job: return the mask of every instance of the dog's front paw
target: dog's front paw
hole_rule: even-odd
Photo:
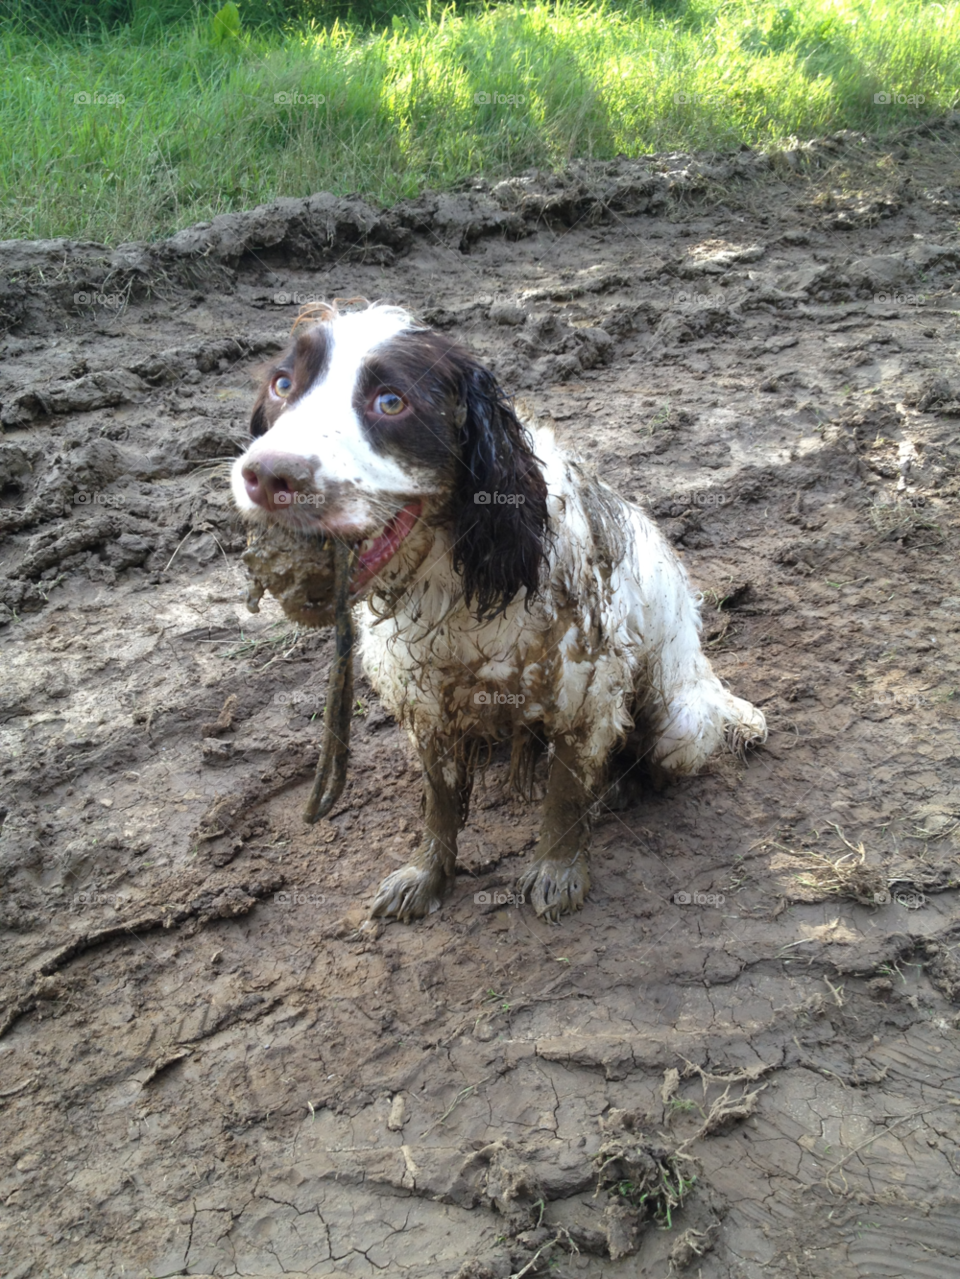
[[[396,918],[405,923],[423,917],[439,908],[447,886],[446,880],[435,872],[410,864],[393,872],[382,881],[371,908],[370,917]]]
[[[538,916],[550,922],[558,922],[561,915],[575,912],[581,908],[590,886],[590,877],[585,858],[579,855],[573,862],[557,862],[547,859],[535,861],[519,880],[519,888],[525,899],[532,904]]]

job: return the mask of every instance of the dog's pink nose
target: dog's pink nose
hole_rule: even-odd
[[[294,454],[266,452],[260,454],[243,467],[242,474],[247,494],[252,501],[267,510],[275,510],[288,508],[304,500],[308,494],[316,495],[313,473],[313,469],[305,459]]]

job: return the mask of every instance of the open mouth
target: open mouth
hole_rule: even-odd
[[[400,546],[416,525],[421,512],[422,504],[419,500],[403,506],[380,532],[359,542],[356,547],[359,553],[359,559],[350,584],[351,595],[357,595],[385,565],[394,557]]]

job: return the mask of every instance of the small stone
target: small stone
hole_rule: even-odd
[[[406,1121],[406,1107],[404,1098],[402,1093],[398,1093],[393,1098],[387,1122],[388,1129],[393,1132],[398,1132],[402,1130]]]

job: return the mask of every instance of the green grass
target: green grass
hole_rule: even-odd
[[[0,89],[0,238],[66,236],[112,242],[159,237],[194,221],[271,200],[329,190],[389,203],[427,187],[444,188],[477,174],[495,178],[535,165],[557,168],[573,157],[635,156],[666,149],[730,149],[742,143],[767,145],[849,126],[883,133],[941,113],[954,102],[960,78],[960,0],[932,4],[917,0],[810,0],[784,5],[735,0],[664,0],[629,8],[559,2],[514,4],[393,19],[389,26],[248,27],[238,37],[215,42],[206,9],[197,23],[129,25],[74,36],[40,35],[12,22],[0,31],[5,73]],[[923,95],[923,104],[875,104],[875,92]],[[122,105],[74,102],[77,93],[123,95]],[[482,92],[523,101],[478,103]],[[277,100],[283,93],[312,96],[316,102]]]

